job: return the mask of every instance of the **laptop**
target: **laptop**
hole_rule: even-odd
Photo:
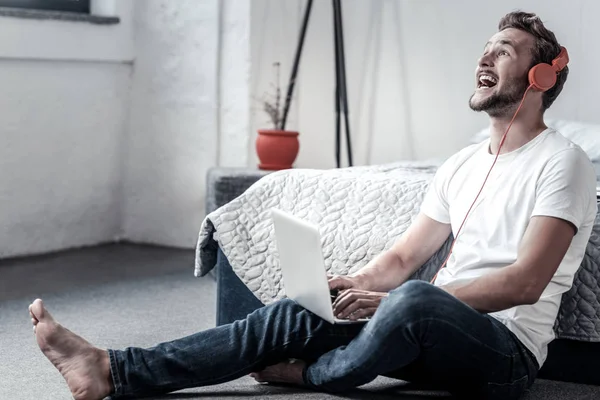
[[[332,324],[342,324],[363,323],[369,321],[368,317],[352,321],[348,319],[340,319],[334,316],[332,302],[322,250],[321,239],[317,226],[294,216],[277,209],[272,209],[271,213],[275,230],[277,248],[280,256],[280,262],[286,295],[306,309]]]

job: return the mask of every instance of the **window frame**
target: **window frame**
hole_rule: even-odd
[[[36,10],[68,12],[84,14],[90,14],[90,4],[91,0],[0,0],[0,7]]]

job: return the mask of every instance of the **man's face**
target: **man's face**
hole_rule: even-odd
[[[531,51],[535,42],[534,37],[528,33],[514,28],[509,28],[495,34],[485,46],[483,54],[479,60],[476,72],[476,89],[469,102],[470,107],[475,111],[483,111],[488,113],[490,117],[502,117],[511,115],[520,101],[529,84],[527,75],[532,63],[532,55]]]

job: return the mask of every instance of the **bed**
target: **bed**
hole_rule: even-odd
[[[321,228],[326,267],[330,273],[345,274],[359,269],[382,250],[389,248],[408,226],[416,214],[420,203],[439,162],[400,162],[391,164],[323,171],[315,170],[287,170],[267,175],[243,193],[209,214],[202,224],[196,250],[196,276],[204,276],[218,263],[218,324],[226,323],[243,317],[254,309],[285,297],[274,241],[272,225],[268,213],[272,207],[277,207],[318,224]],[[539,377],[582,383],[600,384],[600,377],[596,372],[600,366],[600,227],[599,215],[588,245],[586,254],[570,291],[564,294],[555,327],[556,339],[550,346],[548,358]],[[595,164],[600,165],[600,126],[566,121],[548,121],[549,125],[555,127],[585,150]],[[412,278],[417,279],[429,279],[448,251],[450,239]],[[473,143],[485,139],[487,130],[482,130],[472,138]]]

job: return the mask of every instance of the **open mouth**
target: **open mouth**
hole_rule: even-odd
[[[497,84],[498,80],[494,77],[490,75],[482,74],[481,76],[480,74],[477,84],[477,88],[480,89],[488,89],[493,87]]]

